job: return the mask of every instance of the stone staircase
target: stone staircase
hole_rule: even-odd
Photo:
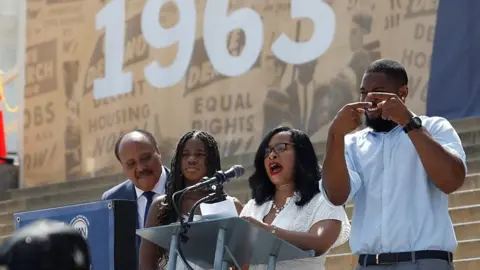
[[[453,124],[459,133],[467,153],[469,175],[462,188],[450,196],[450,214],[454,223],[459,246],[455,253],[455,265],[457,270],[480,269],[480,118],[458,121]],[[104,191],[117,184],[124,181],[124,177],[120,175],[110,175],[36,187],[32,188],[9,190],[0,203],[0,243],[12,234],[14,226],[13,213],[68,205],[99,200]],[[327,270],[354,269],[356,264],[356,257],[351,254],[348,244],[345,244],[331,251],[327,258]],[[248,189],[246,179],[231,182],[226,188],[229,193],[244,202],[248,199],[250,193]],[[223,165],[226,169],[229,165],[238,164],[251,165],[253,160],[253,154],[222,159]],[[324,143],[320,143],[315,146],[319,154],[324,152]],[[347,205],[346,210],[350,218],[353,205]],[[244,175],[249,175],[250,167],[246,166],[247,171]]]

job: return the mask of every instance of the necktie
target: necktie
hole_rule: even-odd
[[[153,200],[153,198],[155,194],[155,192],[151,191],[146,191],[148,192],[144,192],[143,195],[147,199],[146,208],[145,206],[144,221],[144,226],[145,226],[149,210],[150,207]]]

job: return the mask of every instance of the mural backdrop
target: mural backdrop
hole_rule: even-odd
[[[145,0],[29,0],[28,6],[24,126],[24,173],[26,186],[121,171],[113,154],[114,144],[119,135],[136,127],[148,129],[157,135],[164,155],[169,155],[181,135],[192,128],[210,131],[220,143],[222,155],[229,156],[254,152],[265,132],[281,124],[291,125],[307,132],[315,142],[324,140],[329,123],[343,104],[359,99],[358,89],[364,69],[373,61],[380,58],[396,59],[405,65],[410,75],[410,93],[407,105],[418,114],[425,113],[429,74],[437,11],[437,0],[364,0],[360,1],[284,0],[185,0],[179,1]]]

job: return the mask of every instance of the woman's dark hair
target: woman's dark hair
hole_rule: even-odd
[[[277,127],[266,135],[262,141],[256,153],[254,163],[254,172],[249,179],[249,185],[252,193],[252,197],[258,206],[268,201],[273,199],[276,190],[274,185],[269,178],[264,163],[265,157],[265,152],[269,147],[269,143],[273,136],[281,132],[286,132],[290,133],[292,145],[295,150],[295,162],[294,171],[295,191],[299,193],[300,197],[296,202],[296,206],[302,206],[309,202],[316,194],[320,192],[319,187],[319,182],[321,178],[321,169],[313,146],[308,136],[300,130],[287,127]]]
[[[198,139],[204,144],[206,152],[206,157],[207,177],[212,177],[219,170],[221,170],[221,163],[218,145],[213,136],[208,132],[196,130],[192,130],[183,135],[177,145],[174,156],[171,162],[171,179],[168,181],[165,199],[160,206],[160,207],[157,217],[157,226],[170,224],[178,221],[178,216],[173,207],[172,197],[174,193],[185,188],[186,186],[186,179],[183,177],[181,169],[181,161],[184,148],[187,141],[191,139]],[[160,247],[160,263],[166,263],[168,260],[168,252]]]

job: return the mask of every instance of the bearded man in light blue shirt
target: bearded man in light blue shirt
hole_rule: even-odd
[[[448,212],[448,195],[462,186],[466,176],[466,158],[459,136],[447,120],[440,117],[417,116],[406,107],[405,103],[408,93],[408,76],[403,66],[394,60],[381,59],[374,62],[367,68],[362,80],[360,91],[361,101],[345,105],[337,114],[329,129],[326,152],[323,168],[323,179],[320,185],[329,201],[334,205],[342,205],[354,199],[354,207],[350,245],[353,253],[359,255],[358,269],[393,269],[397,270],[422,269],[433,269],[437,270],[452,269],[453,252],[457,244],[452,222]],[[364,114],[367,128],[348,135],[359,127]]]

